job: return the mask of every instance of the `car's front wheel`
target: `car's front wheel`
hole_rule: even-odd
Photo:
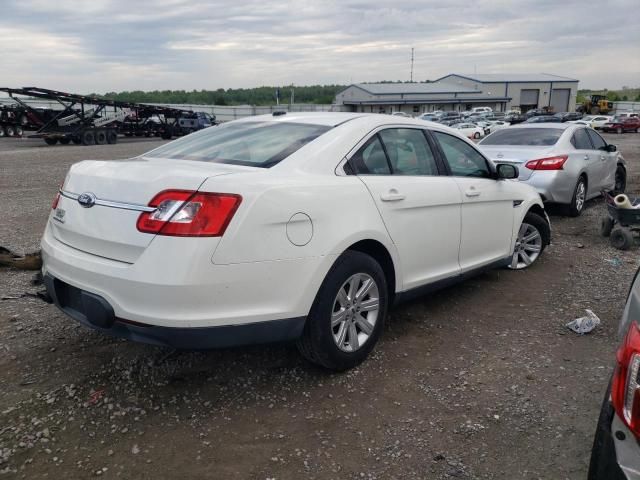
[[[576,185],[569,208],[569,215],[572,217],[576,217],[581,214],[585,204],[587,196],[587,182],[585,176],[580,176]]]
[[[302,355],[310,361],[331,370],[341,371],[355,367],[365,359],[374,347],[382,331],[389,298],[385,276],[381,267],[375,259],[368,255],[357,251],[346,251],[332,267],[319,290],[306,322],[303,334],[297,345]]]
[[[616,193],[624,193],[626,188],[626,170],[622,165],[618,165],[616,169],[615,176],[615,184],[614,189]]]
[[[548,243],[549,237],[549,226],[543,217],[530,211],[525,217],[519,229],[511,259],[509,266],[510,269],[518,270],[526,268],[535,263]]]

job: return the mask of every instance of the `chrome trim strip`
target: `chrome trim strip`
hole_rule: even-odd
[[[94,205],[133,211],[146,212],[152,212],[156,210],[156,208],[143,205],[133,204],[113,201],[101,199],[96,198]],[[77,201],[80,195],[60,189],[59,191],[60,195],[73,200]]]

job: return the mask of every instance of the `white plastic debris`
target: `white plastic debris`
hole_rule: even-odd
[[[578,318],[566,324],[566,327],[570,329],[579,334],[583,334],[591,332],[593,329],[601,323],[601,321],[597,315],[596,316],[592,310],[586,309],[587,316],[582,317]]]

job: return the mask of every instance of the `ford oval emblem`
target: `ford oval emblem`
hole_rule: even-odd
[[[93,193],[87,192],[85,192],[78,196],[77,200],[80,205],[85,208],[90,208],[94,206],[96,201],[96,197]]]

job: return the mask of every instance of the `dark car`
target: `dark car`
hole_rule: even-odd
[[[640,324],[640,278],[637,272],[630,290],[618,332],[623,339],[617,352],[615,368],[604,399],[596,430],[589,468],[588,480],[631,480],[640,478]]]
[[[542,115],[540,116],[534,116],[529,118],[524,122],[527,123],[562,123],[562,121],[557,117],[553,115]]]
[[[526,116],[522,114],[509,114],[504,117],[504,121],[508,122],[512,125],[524,122],[528,119],[527,118]]]
[[[553,115],[558,118],[559,118],[561,122],[573,121],[581,119],[584,115],[582,113],[574,112],[560,112]]]
[[[607,132],[615,132],[619,134],[626,132],[640,132],[640,118],[636,117],[614,117],[611,122],[607,123],[601,127],[602,131]]]

